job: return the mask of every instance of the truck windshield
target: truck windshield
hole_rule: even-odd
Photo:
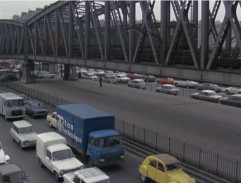
[[[21,128],[19,129],[19,133],[24,134],[33,132],[32,128],[31,127],[27,127],[25,128]]]
[[[5,102],[5,106],[10,107],[23,106],[24,106],[24,101],[22,100],[10,100]]]
[[[3,178],[3,182],[5,183],[5,182],[7,183],[9,182],[16,183],[14,182],[19,183],[24,183],[26,179],[25,174],[22,172],[16,172],[9,175],[5,175]]]
[[[121,145],[121,137],[119,136],[113,136],[111,137],[101,138],[97,140],[97,146],[101,148],[104,148],[117,146]]]
[[[53,152],[53,160],[55,161],[67,159],[73,158],[74,156],[73,152],[69,149],[64,149],[66,150],[57,151]]]

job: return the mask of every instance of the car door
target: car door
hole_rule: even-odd
[[[165,166],[160,162],[158,162],[156,173],[155,178],[155,182],[160,183],[165,183],[167,178],[166,173]]]
[[[17,143],[19,140],[18,136],[19,130],[16,126],[13,126],[12,130],[11,128],[11,133],[13,138]]]
[[[148,170],[147,174],[148,178],[153,179],[151,180],[155,180],[156,170],[158,162],[155,160],[151,160],[148,166]]]
[[[52,171],[52,164],[51,166],[52,162],[52,156],[50,151],[48,149],[45,156],[42,160],[42,163],[50,170]]]

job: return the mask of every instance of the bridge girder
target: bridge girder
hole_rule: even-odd
[[[213,69],[213,65],[219,61],[223,54],[227,50],[224,46],[224,42],[226,37],[226,46],[229,52],[235,52],[236,57],[241,57],[241,28],[236,13],[237,6],[241,5],[241,1],[232,1],[226,2],[220,1],[216,1],[211,12],[209,5],[204,9],[202,9],[202,15],[206,14],[210,15],[202,21],[206,28],[201,31],[201,45],[211,45],[208,38],[212,37],[215,43],[211,51],[205,47],[200,47],[197,37],[198,31],[197,13],[198,7],[197,3],[193,1],[171,1],[158,3],[155,1],[116,1],[104,2],[75,0],[77,1],[59,1],[46,8],[28,20],[24,22],[13,20],[0,20],[0,57],[7,56],[17,58],[23,58],[55,57],[88,59],[95,59],[105,61],[110,60],[130,63],[134,64],[139,63],[151,64],[163,66],[178,65],[185,66],[197,69]],[[214,23],[222,2],[226,8],[226,13],[223,25],[219,31]],[[156,16],[153,10],[156,6],[160,6],[161,14],[161,23],[156,20]],[[140,7],[142,18],[140,24],[136,20],[136,6]],[[230,36],[236,37],[236,46],[234,50],[231,46],[233,40]],[[175,22],[170,22],[171,11],[174,11]],[[181,53],[186,54],[186,57],[176,56]],[[190,60],[185,63],[185,59]]]

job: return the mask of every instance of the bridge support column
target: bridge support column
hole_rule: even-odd
[[[26,84],[34,83],[35,82],[34,75],[34,62],[31,60],[28,60],[24,61],[22,65],[22,69],[21,82],[25,83]]]
[[[64,75],[63,80],[70,80],[75,81],[73,80],[78,80],[78,78],[76,74],[76,67],[75,66],[71,66],[67,64],[65,64],[64,67]]]

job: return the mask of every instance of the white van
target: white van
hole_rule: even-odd
[[[58,180],[66,173],[79,170],[83,168],[84,165],[80,161],[75,158],[73,153],[71,149],[67,146],[66,141],[66,139],[62,136],[55,132],[49,132],[45,133],[42,133],[37,135],[36,140],[36,153],[39,160],[39,164],[41,168],[43,165],[49,169],[54,175],[56,181],[60,181]]]

